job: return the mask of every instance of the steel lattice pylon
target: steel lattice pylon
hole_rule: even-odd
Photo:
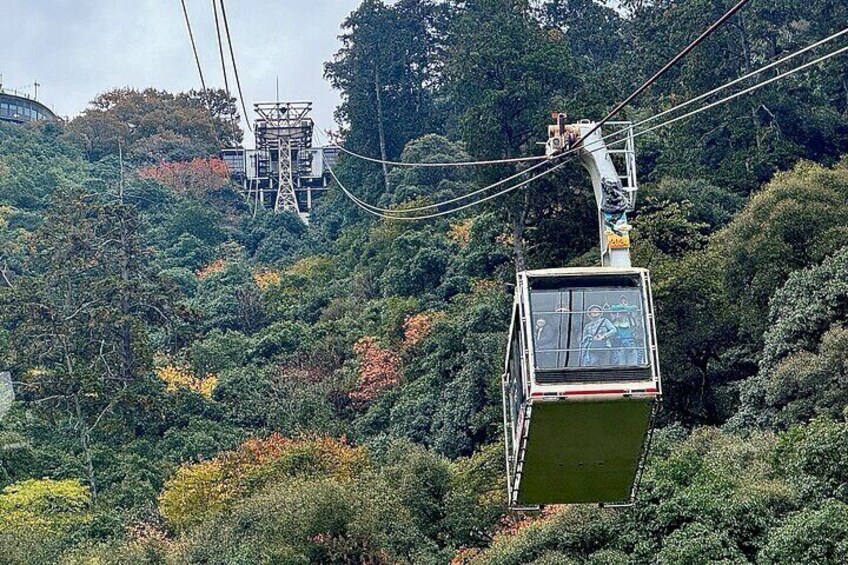
[[[291,141],[279,140],[276,143],[276,151],[279,156],[277,168],[278,173],[277,178],[277,192],[274,205],[275,212],[284,211],[293,211],[299,214],[301,213],[299,208],[294,190],[294,183],[291,164]]]
[[[259,208],[270,208],[277,212],[292,211],[307,223],[316,200],[327,190],[330,182],[329,168],[338,157],[338,149],[331,147],[312,147],[312,139],[314,124],[309,114],[312,108],[312,102],[272,102],[255,104],[254,108],[257,115],[255,122],[256,149],[235,147],[222,150],[221,156],[228,168],[230,178],[242,191],[256,212]]]
[[[312,102],[274,102],[255,104],[255,110],[258,116],[255,126],[257,149],[267,153],[270,173],[275,172],[276,195],[274,203],[274,211],[292,211],[302,216],[308,211],[300,209],[295,191],[296,187],[293,163],[305,150],[311,148],[314,123],[309,115],[312,107]]]

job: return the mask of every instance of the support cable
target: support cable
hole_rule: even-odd
[[[671,68],[708,37],[726,21],[740,10],[740,9],[751,0],[741,0],[731,8],[693,41],[673,58],[665,64],[662,68],[635,90],[624,100],[617,105],[600,121],[582,137],[587,137],[599,129],[623,108],[648,88]]]
[[[368,213],[385,219],[407,221],[416,221],[430,219],[454,213],[469,207],[479,204],[520,188],[546,175],[567,164],[570,161],[563,161],[558,164],[519,183],[496,193],[470,203],[468,203],[452,209],[419,216],[395,216],[383,213],[372,209],[369,204],[361,200],[349,191],[340,181],[331,167],[328,164],[328,170],[335,181],[348,198]],[[402,212],[405,210],[399,209],[394,209],[393,212]]]
[[[339,144],[331,142],[331,147],[337,148],[344,153],[356,158],[374,163],[402,167],[454,167],[477,166],[516,163],[547,160],[547,156],[534,156],[514,158],[489,160],[471,161],[441,162],[418,162],[414,163],[398,161],[385,160],[369,157],[355,152],[345,148]]]
[[[487,186],[465,194],[434,204],[418,206],[404,209],[404,212],[411,212],[427,210],[436,208],[462,200],[504,184],[519,177],[527,174],[536,169],[548,164],[549,159],[544,157],[545,161],[536,164],[528,168]],[[397,208],[380,208],[375,205],[367,204],[372,210],[383,212],[397,212]],[[316,130],[321,138],[328,141],[326,137],[320,130]]]
[[[253,129],[250,123],[250,118],[246,107],[245,100],[242,89],[232,41],[225,6],[225,0],[220,0],[221,13],[223,21],[232,63],[233,71],[241,106],[244,112],[244,117],[248,130],[253,134]]]
[[[625,106],[631,102],[710,35],[728,19],[741,9],[749,0],[739,0],[739,2],[730,9],[686,47],[670,60],[658,71],[633,92],[624,100],[617,105],[601,120],[594,125],[583,137],[587,137],[599,129]],[[380,164],[404,167],[436,167],[459,166],[474,166],[547,160],[547,156],[536,156],[505,159],[441,163],[410,163],[377,159],[356,153],[337,144],[333,145],[343,152],[359,159]]]
[[[203,96],[212,128],[219,150],[223,148],[217,131],[211,106],[208,95],[208,91],[203,73],[201,64],[196,45],[186,5],[185,0],[180,0],[192,49],[194,56],[203,92]]]
[[[682,115],[676,117],[641,131],[634,135],[634,137],[646,134],[681,120],[695,115],[701,112],[744,95],[786,77],[848,51],[848,45],[839,49],[780,74],[740,91]]]
[[[383,214],[380,210],[357,197],[341,184],[331,166],[328,165],[329,172],[345,194],[358,206],[370,214],[387,219],[407,221],[413,221],[424,220],[451,214],[506,194],[524,186],[537,179],[549,174],[569,162],[567,159],[524,181],[483,198],[451,209],[429,214],[417,216],[402,216]],[[676,117],[640,131],[633,134],[633,138],[640,137],[658,129],[702,112],[756,90],[774,82],[792,75],[805,69],[848,51],[848,45],[832,52],[754,85],[748,88]],[[611,142],[607,147],[624,143],[628,140],[622,139]],[[406,212],[404,209],[381,210],[397,214]],[[556,156],[563,157],[574,153],[570,151]],[[600,151],[602,147],[589,151],[592,152]],[[447,202],[432,206],[438,206],[443,205]]]
[[[815,43],[803,48],[733,80],[723,85],[681,103],[673,107],[653,115],[640,121],[634,123],[631,127],[635,128],[658,119],[692,104],[709,97],[728,88],[775,67],[804,53],[823,45],[839,37],[848,33],[848,27]],[[609,134],[601,139],[606,139],[612,136],[618,135],[622,130]]]
[[[228,103],[231,98],[228,76],[226,66],[218,12],[216,0],[211,0],[216,31],[217,43],[220,58],[223,81]],[[238,127],[234,115],[230,115],[233,137],[233,143],[237,142],[238,138],[237,131]]]
[[[619,136],[624,130],[637,128],[713,95],[741,82],[794,58],[810,50],[820,46],[848,33],[847,28],[828,37],[779,59],[745,75],[666,110],[634,123],[630,126],[610,133],[602,137],[601,142]],[[489,190],[525,174],[539,167],[545,163],[540,163],[493,184],[447,200],[432,204],[402,209],[404,213],[414,212],[440,208],[445,205],[466,199]],[[579,144],[569,149],[553,156],[550,160],[557,160],[580,150]],[[398,208],[383,208],[368,204],[371,209],[382,212],[398,213]],[[666,122],[657,127],[662,127],[673,122]],[[727,101],[733,98],[725,98],[721,102]],[[318,134],[325,138],[319,129]]]

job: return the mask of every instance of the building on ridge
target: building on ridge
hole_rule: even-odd
[[[4,90],[0,83],[0,121],[22,124],[32,121],[55,121],[58,119],[54,112],[35,98],[14,90]]]

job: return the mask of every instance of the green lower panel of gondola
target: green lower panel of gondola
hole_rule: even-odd
[[[533,404],[522,476],[519,484],[518,503],[524,505],[568,503],[602,503],[625,502],[629,500],[646,436],[651,422],[653,399],[625,399],[599,402],[551,401],[537,402]]]

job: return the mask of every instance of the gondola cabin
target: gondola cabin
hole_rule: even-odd
[[[628,504],[634,498],[644,460],[661,391],[649,273],[646,269],[598,267],[536,270],[518,273],[503,385],[509,500],[512,509],[559,503],[593,503]]]

